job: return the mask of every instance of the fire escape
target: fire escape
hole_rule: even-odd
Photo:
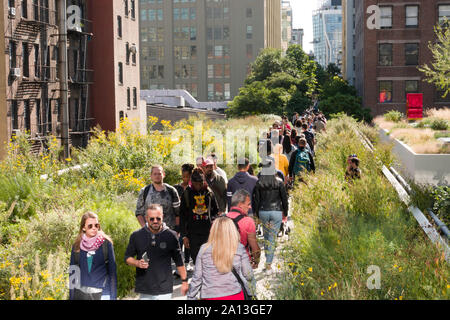
[[[74,100],[73,110],[70,114],[73,119],[71,123],[70,139],[73,146],[86,147],[89,139],[91,125],[93,118],[88,118],[89,114],[89,85],[93,83],[93,70],[87,69],[87,58],[88,42],[92,36],[91,29],[91,21],[84,19],[85,13],[85,5],[84,1],[80,1],[76,4],[81,8],[82,17],[72,25],[69,24],[67,30],[69,44],[74,47],[68,50],[74,54],[72,64],[72,72],[69,71],[69,91],[75,93],[77,90],[79,99]]]
[[[27,8],[22,8],[21,18],[16,20],[16,13],[14,8],[10,8],[9,17],[9,22],[10,36],[5,36],[17,44],[22,42],[23,46],[22,52],[26,49],[26,54],[22,53],[22,59],[20,59],[23,68],[11,68],[9,80],[9,85],[12,91],[12,85],[14,81],[18,81],[17,90],[11,95],[14,100],[22,101],[29,100],[29,110],[36,107],[36,101],[40,101],[39,104],[37,130],[36,135],[30,138],[32,142],[32,152],[39,153],[45,147],[47,135],[51,132],[51,124],[48,119],[51,121],[49,98],[49,84],[57,82],[57,73],[56,67],[51,67],[50,62],[49,28],[56,28],[56,11],[48,9],[48,1],[40,0],[40,4],[37,0],[31,5],[32,13],[28,12]],[[34,64],[30,64],[30,53],[34,50],[39,50],[37,56],[38,60],[34,59]],[[30,66],[34,69],[34,74],[30,74]],[[39,44],[35,43],[39,38]]]

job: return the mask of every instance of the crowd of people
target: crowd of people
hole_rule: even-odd
[[[305,183],[304,176],[309,172],[315,172],[315,133],[326,130],[326,119],[321,112],[310,110],[300,115],[295,113],[291,124],[285,115],[280,122],[276,121],[269,130],[266,137],[259,142],[259,152],[261,156],[260,171],[256,177],[248,158],[238,159],[237,172],[230,180],[224,170],[217,166],[217,155],[198,156],[195,164],[184,164],[181,168],[181,182],[174,187],[164,182],[165,174],[163,166],[156,165],[151,168],[151,183],[139,192],[135,213],[141,228],[131,234],[124,258],[125,263],[136,268],[135,290],[140,299],[155,300],[172,299],[174,275],[181,278],[181,293],[189,299],[232,300],[243,300],[256,295],[256,287],[253,272],[260,264],[261,250],[258,240],[258,224],[262,225],[263,242],[265,257],[264,273],[271,274],[277,239],[281,230],[286,230],[289,207],[288,194],[295,181]],[[72,249],[70,264],[79,266],[80,273],[79,286],[70,290],[70,299],[80,300],[117,299],[117,272],[112,240],[101,229],[98,215],[89,211],[81,219],[79,234]],[[348,160],[347,177],[354,178],[359,176],[359,161],[354,154]],[[189,284],[188,271],[193,271]],[[176,267],[172,271],[172,260]]]

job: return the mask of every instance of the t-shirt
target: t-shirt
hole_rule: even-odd
[[[140,293],[154,295],[168,294],[173,292],[173,281],[171,261],[173,260],[177,267],[183,266],[183,260],[178,239],[175,232],[166,227],[160,232],[154,235],[146,226],[133,233],[130,237],[129,243],[125,253],[125,262],[130,256],[139,260],[146,251],[149,259],[149,267],[146,269],[136,268],[136,275],[135,292]]]
[[[285,154],[276,154],[274,155],[275,161],[275,165],[276,169],[282,171],[282,172],[286,177],[288,174],[289,162]]]
[[[248,234],[251,233],[256,233],[256,228],[254,220],[250,217],[247,216],[243,218],[238,222],[240,234],[240,242],[246,247],[247,251],[247,253],[249,253],[249,249],[247,248],[248,240]],[[235,211],[231,211],[227,213],[227,217],[231,218],[232,219],[236,218],[240,213]]]

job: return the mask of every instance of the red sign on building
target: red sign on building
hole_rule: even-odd
[[[423,117],[423,94],[421,93],[415,93],[413,94],[407,94],[407,117],[409,120],[418,119],[422,119]]]

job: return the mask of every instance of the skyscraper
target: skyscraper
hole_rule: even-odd
[[[141,89],[185,89],[200,101],[210,101],[231,100],[238,92],[250,70],[250,66],[261,49],[268,47],[281,48],[281,0],[205,0],[175,0],[171,1],[155,0],[139,1],[140,29],[140,57]]]
[[[339,66],[341,65],[342,43],[342,0],[319,0],[319,8],[313,12],[313,33],[314,55],[317,62],[324,67],[331,63],[334,63]]]
[[[343,6],[342,48],[342,72],[343,78],[353,85],[355,82],[355,72],[356,68],[355,61],[355,41],[356,37],[355,30],[356,26],[355,21],[355,0],[343,0],[342,4]]]
[[[291,44],[297,44],[302,46],[303,49],[303,44],[304,30],[302,29],[293,29],[292,31]]]
[[[281,41],[281,47],[283,51],[286,51],[289,45],[292,38],[292,8],[289,1],[282,1],[282,13],[281,11],[282,18],[281,22],[282,26]]]

